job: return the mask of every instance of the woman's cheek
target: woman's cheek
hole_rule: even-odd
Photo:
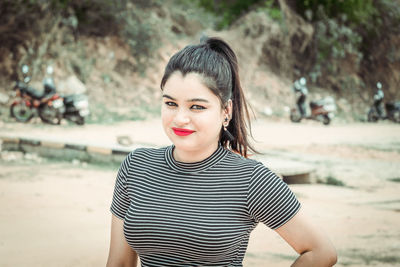
[[[163,106],[161,110],[161,118],[163,122],[167,122],[171,120],[172,114],[171,110],[167,107]]]

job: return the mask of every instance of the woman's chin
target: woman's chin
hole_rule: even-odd
[[[188,153],[189,152],[197,151],[196,150],[196,146],[190,144],[186,144],[182,142],[173,142],[174,145],[176,150]]]

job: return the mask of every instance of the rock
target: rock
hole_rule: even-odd
[[[289,114],[290,112],[290,107],[288,106],[284,106],[283,109],[286,114]]]
[[[86,92],[87,90],[86,86],[75,76],[73,75],[74,76],[70,76],[65,80],[63,80],[58,83],[57,90],[59,92],[66,95],[73,94],[82,94]]]
[[[37,163],[39,163],[43,162],[43,158],[39,157],[38,154],[32,153],[26,153],[24,156],[25,159],[28,160],[33,161]]]
[[[114,68],[114,71],[121,75],[132,75],[130,74],[137,71],[137,69],[133,63],[126,59],[122,60],[118,60]]]
[[[2,161],[3,160],[7,162],[19,160],[21,160],[25,157],[24,156],[23,152],[15,151],[3,151],[0,153],[0,157]]]
[[[9,96],[5,94],[0,92],[0,104],[7,104],[7,103],[9,100]]]
[[[203,28],[202,24],[198,21],[197,20],[187,19],[187,17],[182,13],[177,12],[171,14],[171,18],[173,22],[173,24],[171,28],[172,31],[178,34],[184,33],[187,35],[192,36],[199,32]]]
[[[273,113],[272,108],[268,106],[264,107],[263,111],[262,111],[264,115],[269,116],[271,116]]]
[[[122,145],[123,146],[131,146],[133,143],[132,139],[128,136],[117,136],[117,140],[118,144]]]

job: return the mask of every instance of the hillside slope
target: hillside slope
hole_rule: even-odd
[[[272,20],[267,13],[255,10],[244,15],[227,30],[217,31],[213,30],[213,18],[208,14],[199,12],[192,6],[177,6],[174,1],[168,1],[163,5],[151,5],[139,10],[134,6],[129,7],[131,12],[142,13],[140,19],[150,27],[148,38],[154,40],[159,44],[144,61],[132,49],[131,43],[140,44],[142,40],[125,38],[113,33],[102,36],[91,34],[78,34],[66,24],[60,22],[64,18],[44,17],[41,21],[44,29],[25,45],[18,46],[12,51],[1,50],[2,64],[0,68],[0,92],[3,96],[9,96],[8,100],[0,103],[1,119],[8,120],[8,109],[11,99],[11,90],[16,71],[24,63],[30,64],[33,71],[32,85],[37,88],[41,88],[41,82],[46,65],[51,64],[55,70],[54,76],[57,84],[62,84],[73,75],[85,84],[90,99],[92,114],[89,122],[104,123],[128,119],[135,120],[158,116],[161,99],[159,85],[165,64],[171,55],[186,45],[192,43],[198,43],[201,34],[220,37],[228,41],[237,53],[240,66],[242,82],[251,105],[257,116],[266,116],[287,119],[287,107],[292,106],[295,100],[290,88],[293,80],[304,74],[299,71],[299,64],[308,64],[302,54],[310,46],[314,31],[313,27],[292,11],[284,2],[280,1],[286,19],[284,24]],[[380,61],[379,54],[375,56],[376,62],[380,64],[382,71],[366,74],[366,68],[360,70],[353,64],[351,58],[346,58],[342,64],[343,70],[338,77],[326,77],[326,88],[320,88],[310,85],[310,99],[316,99],[325,95],[333,95],[337,101],[340,118],[347,121],[362,118],[370,102],[374,90],[372,86],[356,87],[352,90],[342,90],[339,84],[350,77],[357,82],[365,81],[374,84],[376,79],[380,79],[387,86],[383,89],[392,100],[400,96],[400,92],[394,85],[400,81],[400,51],[393,51],[392,60]],[[379,43],[376,51],[383,54],[386,48],[396,43],[400,45],[400,38],[394,35],[392,40]],[[364,80],[365,75],[370,80]]]

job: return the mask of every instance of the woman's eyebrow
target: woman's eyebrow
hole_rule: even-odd
[[[187,100],[187,102],[202,102],[209,103],[209,101],[205,99],[201,98],[195,98]]]
[[[201,98],[195,98],[191,99],[188,99],[187,102],[202,102],[209,103],[209,101],[205,99]],[[166,98],[176,101],[176,99],[169,95],[165,94],[163,94],[163,97]]]
[[[163,96],[161,96],[175,101],[175,100],[177,100],[172,97],[166,94],[163,94]]]

